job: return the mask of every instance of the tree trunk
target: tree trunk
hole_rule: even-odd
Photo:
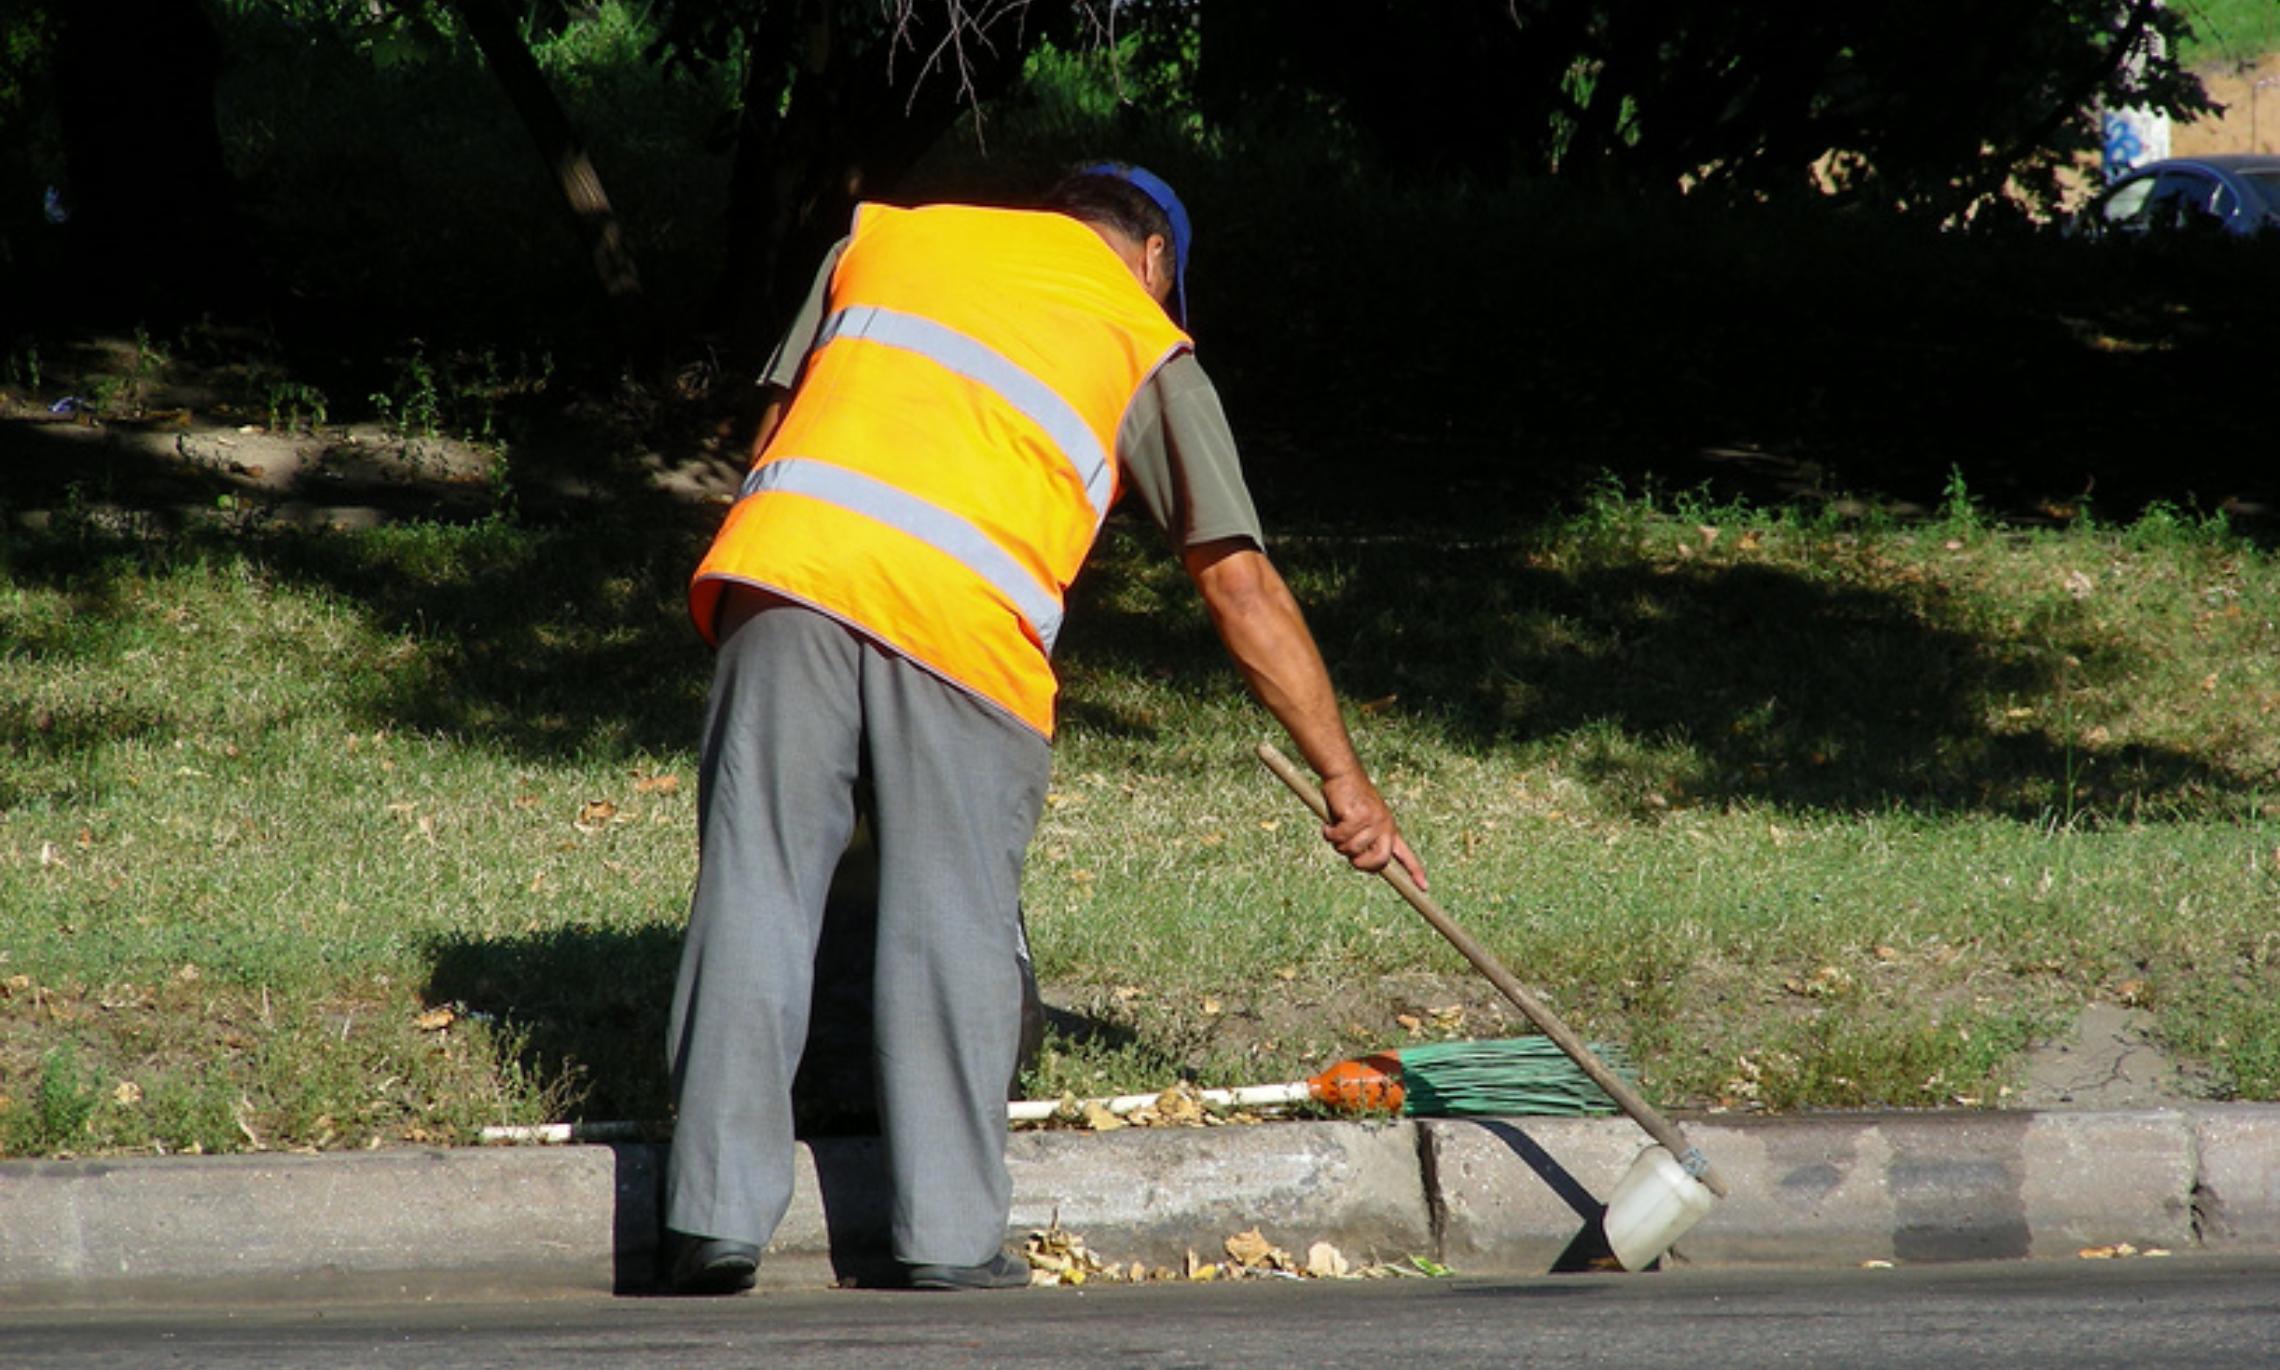
[[[523,122],[575,228],[586,246],[596,277],[624,343],[638,357],[648,359],[654,345],[646,302],[635,263],[594,165],[513,21],[495,0],[449,0],[487,60],[506,97]]]

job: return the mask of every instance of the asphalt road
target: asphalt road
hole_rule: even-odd
[[[1046,1290],[973,1296],[810,1291],[717,1301],[572,1297],[277,1304],[246,1295],[182,1306],[0,1312],[0,1365],[11,1367],[410,1367],[1020,1366],[1307,1367],[1602,1366],[1639,1370],[1771,1365],[1894,1367],[1976,1365],[2153,1370],[2280,1365],[2280,1261],[2188,1258],[1810,1272],[1680,1272],[1660,1275]]]

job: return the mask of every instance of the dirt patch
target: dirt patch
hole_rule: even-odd
[[[122,411],[100,409],[69,388],[55,400],[0,390],[0,498],[14,521],[40,527],[64,510],[148,510],[180,516],[258,508],[280,520],[318,526],[360,527],[392,515],[474,516],[492,502],[495,450],[440,435],[410,435],[373,423],[277,428],[222,409],[201,410],[162,393]]]
[[[744,470],[743,450],[694,392],[675,391],[677,411],[663,419],[624,397],[556,404],[512,383],[397,403],[394,421],[340,421],[314,388],[285,382],[272,365],[238,360],[198,360],[160,350],[139,336],[88,338],[35,363],[19,352],[0,366],[0,522],[44,528],[60,516],[150,514],[169,524],[222,515],[317,528],[359,528],[399,518],[469,519],[515,504],[527,511],[616,503],[631,490],[647,491],[708,521],[732,498]],[[257,353],[258,339],[204,351]]]
[[[2041,1109],[2111,1109],[2146,1107],[2189,1102],[2207,1095],[2198,1075],[2163,1051],[2152,1039],[2153,1015],[2145,1010],[2110,1004],[2091,1004],[2080,1013],[2068,1034],[2033,1048],[2025,1064],[2023,1085],[2005,1101],[2013,1107]]]

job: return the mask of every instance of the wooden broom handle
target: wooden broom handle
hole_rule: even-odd
[[[1398,862],[1390,862],[1378,872],[1425,919],[1646,1132],[1675,1156],[1719,1198],[1729,1193],[1723,1179],[1701,1154],[1690,1146],[1682,1132],[1601,1061],[1551,1010],[1535,998],[1504,966],[1417,886]],[[1261,742],[1256,749],[1260,760],[1325,823],[1332,821],[1320,789],[1273,746]]]

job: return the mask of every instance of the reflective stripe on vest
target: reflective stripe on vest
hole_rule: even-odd
[[[948,555],[991,584],[1020,610],[1051,654],[1064,616],[1057,596],[1030,577],[1021,566],[968,521],[955,514],[870,477],[819,461],[786,457],[755,468],[742,483],[741,498],[774,490],[819,499],[885,524]]]
[[[1046,433],[1076,474],[1095,513],[1096,525],[1107,517],[1114,492],[1115,473],[1110,458],[1078,412],[1046,384],[981,341],[923,317],[881,307],[856,305],[840,310],[825,320],[818,333],[817,348],[839,338],[856,338],[916,353],[963,377],[987,386]]]

